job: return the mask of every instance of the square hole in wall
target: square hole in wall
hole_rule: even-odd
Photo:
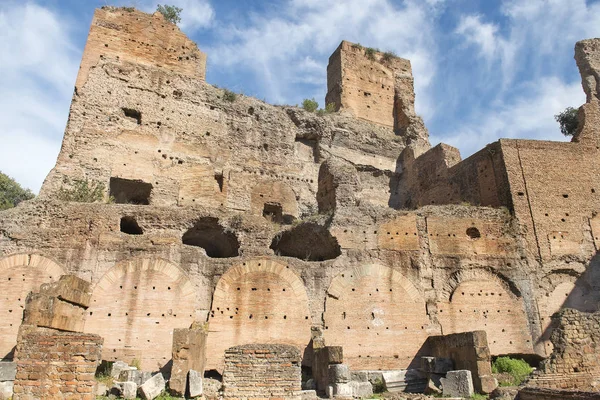
[[[111,177],[110,180],[110,188],[109,190],[110,196],[114,198],[115,203],[120,204],[131,204],[146,205],[150,204],[150,198],[152,190],[152,184],[144,182],[141,180],[134,180]]]
[[[280,223],[283,221],[283,217],[282,208],[281,204],[269,202],[264,204],[263,213],[263,217],[273,222]]]

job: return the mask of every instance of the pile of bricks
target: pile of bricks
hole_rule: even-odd
[[[289,399],[300,398],[301,384],[301,357],[299,349],[293,346],[273,344],[252,344],[233,347],[225,351],[225,365],[223,377],[224,397],[244,399],[249,398],[265,398],[276,397]]]

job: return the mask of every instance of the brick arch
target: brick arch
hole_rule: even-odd
[[[61,275],[65,274],[65,270],[55,262],[47,258],[37,254],[22,253],[8,256],[0,259],[0,321],[0,357],[4,357],[10,354],[16,343],[17,335],[22,318],[22,313],[26,298],[29,292],[38,290],[42,284],[57,280]]]
[[[542,333],[542,337],[538,340],[542,343],[547,355],[552,354],[553,346],[549,339],[552,331],[551,320],[552,315],[564,308],[574,308],[581,311],[592,312],[597,311],[597,302],[591,294],[592,289],[586,282],[582,282],[580,273],[571,269],[561,269],[552,271],[546,275],[541,280],[542,284],[541,286],[547,290],[541,290],[537,298],[538,308]]]
[[[174,264],[159,258],[133,258],[118,263],[103,275],[94,288],[85,328],[86,332],[99,334],[104,337],[103,359],[111,361],[121,360],[128,362],[138,360],[144,368],[154,370],[163,367],[171,358],[173,328],[188,328],[194,319],[196,299],[194,287],[184,272]]]
[[[272,343],[293,345],[304,350],[310,340],[311,319],[307,294],[303,281],[287,265],[277,261],[266,259],[256,259],[234,266],[223,275],[217,284],[213,297],[209,321],[209,334],[207,344],[207,369],[222,370],[224,353],[227,348],[239,345],[257,343]]]
[[[484,269],[462,269],[453,273],[447,280],[440,293],[440,297],[441,301],[450,301],[457,288],[461,283],[469,281],[492,281],[503,288],[509,295],[516,297],[521,297],[520,290],[512,281],[501,274]]]
[[[497,355],[515,353],[530,354],[534,353],[532,339],[523,300],[517,287],[509,280],[501,275],[482,269],[460,270],[451,275],[441,293],[442,300],[437,307],[438,311],[437,316],[442,328],[443,334],[447,334],[478,330],[483,330],[487,332],[488,343],[492,354]]]
[[[435,328],[431,327],[424,300],[417,288],[408,278],[398,271],[388,267],[376,264],[369,264],[356,267],[343,272],[334,278],[327,293],[326,308],[324,315],[325,331],[325,340],[328,345],[340,345],[344,347],[344,360],[354,369],[406,369],[413,361],[415,356],[429,335],[440,332]]]

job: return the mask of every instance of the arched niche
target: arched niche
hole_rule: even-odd
[[[546,355],[549,356],[553,350],[553,345],[549,339],[553,329],[552,324],[552,315],[564,308],[572,308],[586,312],[594,312],[598,310],[598,303],[592,293],[592,288],[583,282],[580,274],[573,270],[561,270],[552,272],[545,276],[542,280],[543,286],[549,289],[540,293],[537,300],[541,326],[542,330],[542,336],[540,340],[543,344]]]
[[[0,357],[5,358],[12,358],[12,352],[17,340],[18,330],[22,320],[26,297],[32,291],[38,291],[42,284],[58,280],[65,273],[64,269],[52,260],[36,254],[16,254],[0,259],[0,321]]]
[[[231,268],[220,278],[213,296],[212,307],[209,318],[209,334],[207,342],[207,368],[222,371],[224,351],[232,346],[256,343],[269,343],[295,345],[303,351],[309,342],[311,335],[310,331],[311,321],[308,298],[303,281],[283,263],[267,259],[249,260]]]
[[[103,360],[132,362],[134,359],[141,363],[142,368],[149,370],[157,370],[165,365],[171,358],[173,328],[188,328],[194,320],[196,299],[194,287],[184,272],[173,264],[165,260],[156,258],[136,258],[123,261],[117,264],[104,274],[94,288],[85,326],[85,332],[100,334],[104,339]]]
[[[428,336],[440,332],[431,330],[424,300],[412,282],[401,273],[391,268],[375,264],[361,266],[345,271],[334,278],[327,293],[326,308],[324,316],[325,328],[324,333],[326,344],[344,346],[344,361],[353,369],[406,369],[411,363]]]
[[[442,302],[438,303],[438,318],[444,334],[448,334],[478,330],[484,330],[487,334],[488,344],[492,355],[511,354],[534,354],[531,335],[522,297],[516,286],[506,279],[494,273],[481,269],[459,270],[451,275],[442,291]]]

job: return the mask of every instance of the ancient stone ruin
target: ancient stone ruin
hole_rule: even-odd
[[[426,391],[445,381],[444,390],[491,392],[495,387],[489,360],[498,355],[517,355],[532,360],[546,359],[522,395],[537,399],[551,391],[578,389],[591,399],[598,390],[598,316],[600,268],[597,252],[600,247],[600,38],[578,42],[574,51],[588,102],[579,109],[579,129],[571,143],[514,139],[497,140],[463,161],[457,149],[442,143],[431,148],[423,122],[415,112],[411,62],[343,41],[329,60],[326,103],[334,103],[336,112],[321,115],[290,106],[275,106],[244,95],[232,96],[205,82],[206,55],[175,26],[158,14],[150,15],[128,8],[106,7],[95,12],[77,80],[61,151],[37,198],[0,213],[0,352],[7,363],[0,365],[0,386],[18,399],[41,398],[89,399],[95,394],[92,372],[103,362],[120,396],[154,398],[165,389],[166,380],[177,395],[238,398],[368,397],[380,383],[392,391]],[[103,186],[102,201],[83,203],[58,200],[57,194],[82,184]]]

